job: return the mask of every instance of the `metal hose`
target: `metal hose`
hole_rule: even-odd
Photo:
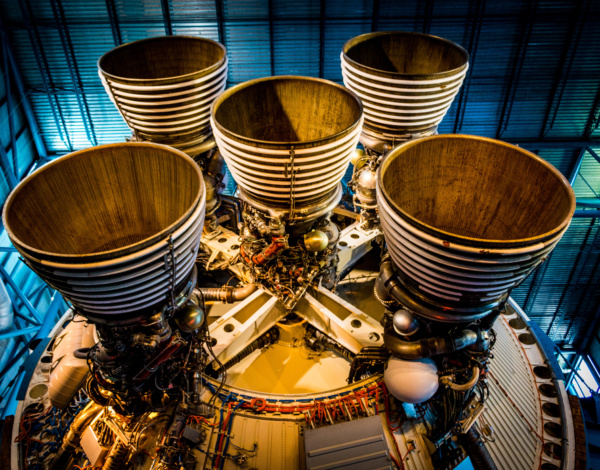
[[[81,348],[76,350],[72,353],[75,358],[87,360],[89,351],[90,351],[90,348]]]
[[[278,340],[279,336],[279,331],[277,327],[273,327],[264,334],[258,338],[223,365],[223,369],[227,370],[244,359],[257,349],[260,349]],[[219,371],[218,365],[213,363],[213,370]]]
[[[128,455],[128,446],[119,439],[113,446],[101,470],[118,470],[124,468],[125,460]]]
[[[307,334],[306,338],[306,342],[309,347],[317,351],[324,350],[328,350],[333,352],[351,362],[355,359],[356,354],[346,348],[339,343],[333,340],[323,333],[311,326],[307,326],[306,329]]]
[[[228,303],[244,300],[258,289],[258,284],[247,284],[246,286],[238,287],[225,286],[218,288],[199,288],[197,289],[201,294],[205,301],[218,301]]]
[[[480,374],[480,370],[478,366],[474,365],[472,369],[472,376],[468,382],[464,384],[456,384],[455,382],[451,381],[449,377],[445,377],[441,379],[442,383],[446,384],[453,390],[463,392],[471,390],[476,384],[479,379]]]
[[[468,431],[460,436],[461,441],[471,460],[474,470],[498,470],[489,452],[477,431],[472,426]]]
[[[404,341],[397,335],[392,327],[387,327],[384,332],[384,345],[393,355],[399,358],[407,360],[414,360],[432,357],[432,356],[454,352],[460,350],[477,342],[477,335],[474,331],[465,329],[459,334],[455,336],[427,338],[415,341]]]

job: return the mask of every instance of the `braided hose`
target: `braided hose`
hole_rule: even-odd
[[[247,284],[246,286],[240,287],[225,286],[218,288],[197,288],[200,292],[205,301],[218,301],[228,303],[244,300],[257,290],[258,288],[257,284]]]
[[[472,426],[468,431],[460,436],[461,442],[470,457],[474,470],[498,470],[489,452],[477,431]]]
[[[277,327],[274,327],[269,330],[250,344],[236,355],[224,364],[223,367],[226,370],[230,368],[241,361],[248,356],[253,352],[258,349],[260,349],[278,340],[279,336],[279,331]],[[218,366],[213,364],[213,368]],[[214,369],[217,371],[220,369]]]
[[[129,454],[128,450],[128,446],[120,440],[118,440],[113,446],[101,470],[119,470],[124,468],[126,460]]]

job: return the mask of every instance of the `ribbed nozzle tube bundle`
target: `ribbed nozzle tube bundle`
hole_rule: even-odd
[[[72,153],[48,163],[22,181],[9,196],[4,207],[3,219],[9,237],[26,262],[40,277],[57,290],[88,318],[105,323],[118,323],[171,301],[171,292],[186,282],[195,263],[204,221],[206,197],[201,171],[192,159],[182,152],[165,146],[148,143],[124,143],[100,146]]]
[[[104,54],[98,61],[99,75],[104,86],[111,99],[128,125],[142,140],[169,145],[192,154],[194,148],[211,136],[210,121],[210,107],[217,96],[225,89],[227,77],[227,59],[225,47],[219,43],[205,38],[182,36],[168,36],[145,39],[122,45]]]
[[[322,79],[290,76],[278,76],[249,81],[227,90],[214,102],[211,114],[212,127],[219,148],[233,176],[241,190],[256,200],[271,207],[284,208],[300,208],[323,200],[332,195],[344,175],[357,144],[362,126],[362,104],[354,93],[339,85]]]
[[[382,227],[390,254],[402,284],[416,297],[440,308],[440,315],[456,320],[456,313],[479,307],[498,305],[510,290],[523,281],[528,274],[546,258],[567,229],[575,208],[575,195],[567,180],[551,165],[537,156],[521,148],[488,138],[462,135],[444,135],[427,137],[406,143],[393,150],[385,159],[378,172],[377,198]]]
[[[459,91],[468,70],[468,53],[461,47],[447,40],[430,35],[411,32],[375,32],[353,38],[345,44],[341,56],[342,71],[344,84],[358,95],[363,102],[365,118],[364,134],[386,141],[404,141],[414,134],[427,135],[434,133]]]

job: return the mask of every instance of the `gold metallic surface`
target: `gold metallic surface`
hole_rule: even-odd
[[[312,230],[312,231],[304,235],[304,241],[306,249],[311,252],[318,252],[322,251],[326,249],[329,242],[327,235],[323,232],[319,230]]]
[[[203,311],[198,306],[192,305],[187,305],[177,313],[175,317],[175,321],[181,330],[187,333],[190,333],[198,330],[204,321],[205,316]]]
[[[364,151],[361,149],[357,149],[359,148],[355,149],[352,158],[351,156],[351,161],[352,165],[356,166],[358,162],[362,159],[364,155]]]

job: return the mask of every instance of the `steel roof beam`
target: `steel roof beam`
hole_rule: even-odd
[[[16,178],[19,179],[18,164],[18,155],[16,141],[16,136],[14,120],[14,108],[12,100],[11,77],[8,55],[8,41],[3,39],[3,59],[4,71],[5,85],[6,101],[10,140],[10,147],[12,151],[12,161],[13,165],[12,170],[10,166],[5,169],[8,172],[13,172]]]
[[[6,152],[3,145],[0,145],[0,165],[6,176],[8,185],[11,190],[19,183],[16,176],[12,169],[10,161]]]
[[[154,26],[164,25],[163,18],[141,17],[119,21],[122,27],[143,25]],[[73,29],[78,28],[85,29],[91,26],[106,26],[106,21],[101,18],[88,17],[84,20],[75,18],[70,24]],[[259,23],[265,21],[265,15],[239,16],[227,17],[227,23]],[[345,16],[333,15],[328,15],[328,21],[361,22],[372,17],[358,14]],[[303,15],[291,16],[281,16],[277,18],[278,22],[288,23],[309,22],[315,20],[315,15]],[[455,15],[435,15],[436,20],[459,21],[476,19],[476,15],[459,13]],[[516,19],[514,14],[495,14],[486,14],[486,20],[494,20],[512,23]],[[185,22],[208,22],[206,16],[189,14],[185,18]],[[556,21],[556,16],[552,14],[545,14],[541,11],[534,16],[540,21]],[[407,15],[386,14],[384,18],[388,21],[396,21],[407,20]],[[37,20],[36,25],[54,28],[56,26],[54,21],[44,20]],[[409,18],[418,22],[425,22],[425,14],[417,14]],[[20,21],[10,21],[10,27],[21,27]]]
[[[38,312],[33,306],[12,278],[0,263],[0,274],[4,280],[13,290],[13,291],[21,301],[25,307],[31,315],[34,321],[38,325],[42,323],[42,316]]]
[[[576,218],[599,218],[600,216],[600,209],[577,209],[579,210],[575,210],[573,217]]]
[[[575,161],[574,166],[570,174],[569,181],[572,187],[573,186],[581,168],[585,154],[587,149],[588,148],[585,147],[581,148]]]
[[[567,39],[563,47],[556,72],[553,80],[551,96],[545,114],[540,137],[543,138],[551,130],[554,125],[562,99],[566,85],[579,44],[586,18],[589,10],[590,0],[580,0],[576,6],[574,17],[567,32]]]
[[[24,124],[15,134],[15,138],[18,142],[18,140],[24,133],[28,128],[27,124]],[[8,153],[11,149],[12,144],[9,143],[8,145],[4,147],[5,151]],[[17,175],[16,175],[17,177],[19,176]]]
[[[589,139],[593,132],[599,128],[600,124],[600,87],[599,87],[589,116],[587,121],[586,126],[584,133],[584,137]]]
[[[169,0],[161,0],[161,4],[164,26],[165,30],[165,34],[169,36],[173,35],[172,25],[170,13],[170,9]]]
[[[120,46],[123,42],[120,27],[119,25],[118,12],[116,8],[115,0],[106,0],[106,5],[107,11],[112,33],[115,46]]]
[[[379,0],[373,0],[372,12],[371,17],[371,32],[377,31],[379,18],[379,13],[380,9]]]
[[[582,330],[586,332],[580,344],[581,345],[581,349],[587,351],[587,347],[591,338],[595,335],[600,324],[600,303],[593,294],[597,288],[597,284],[594,282],[598,274],[598,270],[600,266],[600,256],[597,256],[594,267],[590,276],[590,280],[587,285],[578,305],[574,312],[585,311],[589,309],[591,303],[596,299],[597,304],[595,314],[589,317],[589,320],[583,326],[583,328],[578,328],[579,332]],[[597,230],[595,237],[595,242],[597,244],[600,230]]]
[[[588,243],[590,237],[594,228],[595,223],[593,220],[588,227],[583,243],[580,245],[585,248],[585,259],[583,255],[584,250],[579,250],[575,258],[573,265],[566,283],[549,326],[546,333],[549,337],[555,325],[557,325],[552,333],[551,339],[555,341],[559,329],[564,320],[565,310],[562,305],[568,305],[575,290],[575,286],[579,285],[582,273],[588,261],[592,249],[593,243]],[[575,283],[572,285],[573,281],[576,277]],[[583,263],[579,262],[583,259]]]
[[[577,206],[591,208],[596,208],[600,209],[600,198],[577,198]]]
[[[564,139],[556,140],[546,139],[542,140],[522,138],[512,138],[510,139],[506,139],[507,142],[524,147],[533,148],[540,150],[547,149],[566,149],[587,148],[591,146],[600,146],[600,141],[595,142],[593,141],[587,141],[576,139]]]
[[[58,24],[58,30],[61,40],[61,44],[64,52],[67,65],[75,91],[78,105],[88,140],[93,146],[97,145],[97,139],[93,128],[91,116],[83,91],[82,81],[79,72],[75,57],[74,51],[67,25],[61,0],[51,0],[51,4],[54,16]]]
[[[46,147],[36,118],[30,101],[13,51],[9,39],[8,34],[0,18],[0,31],[2,38],[2,43],[4,44],[5,64],[6,69],[5,73],[8,77],[11,73],[26,118],[33,137],[37,152],[39,157],[45,157],[47,153]],[[10,91],[7,87],[7,100],[11,101]],[[13,145],[13,155],[16,154],[16,144]],[[17,167],[15,167],[15,174],[18,173]]]
[[[72,151],[73,149],[64,117],[60,104],[57,98],[53,102],[53,95],[51,91],[53,89],[52,78],[47,60],[37,28],[32,26],[33,14],[31,8],[30,0],[25,0],[19,3],[21,11],[34,52],[34,54],[50,106],[56,127],[62,141],[68,149]]]
[[[271,75],[274,76],[275,74],[275,61],[274,38],[274,21],[273,4],[273,0],[268,0],[268,17],[269,23],[270,57],[270,61]]]
[[[509,79],[507,90],[507,94],[504,100],[500,118],[496,133],[496,138],[500,139],[502,135],[507,129],[515,98],[516,92],[518,85],[528,47],[533,25],[533,20],[536,14],[539,0],[537,0],[533,3],[529,2],[527,12],[521,16],[521,28],[518,47],[515,53],[515,57]]]
[[[325,24],[326,4],[326,0],[320,0],[320,31],[319,40],[320,44],[319,55],[319,78],[324,78],[324,68],[325,46]]]
[[[459,94],[458,100],[456,117],[454,127],[454,133],[460,133],[463,124],[466,106],[467,105],[469,89],[477,51],[481,29],[483,21],[485,8],[485,0],[476,0],[476,11],[472,26],[468,50],[469,54],[469,68],[462,87]]]
[[[223,13],[223,9],[222,0],[215,0],[215,8],[217,20],[218,34],[219,42],[225,46],[226,46],[225,33],[224,26]]]

